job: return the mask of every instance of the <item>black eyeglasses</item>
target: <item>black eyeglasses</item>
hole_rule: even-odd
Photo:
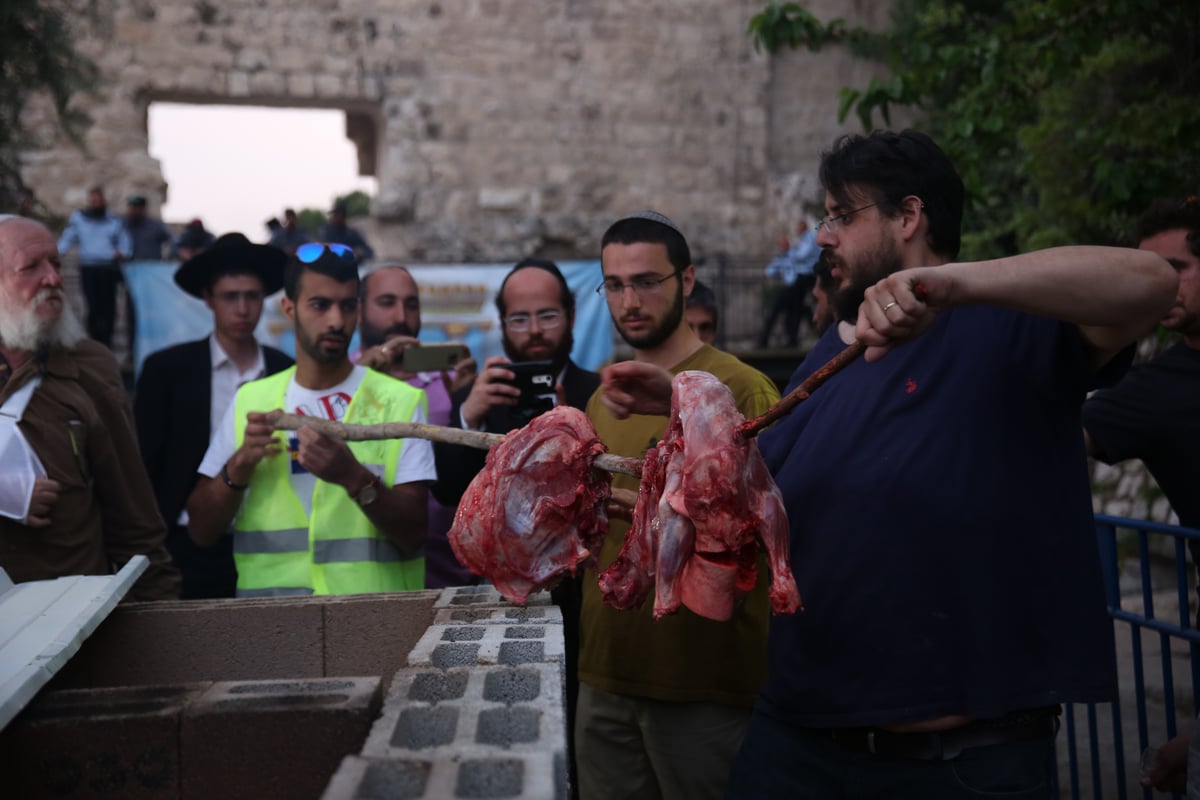
[[[621,295],[626,288],[632,288],[638,296],[644,296],[652,294],[658,291],[664,282],[679,275],[679,272],[673,272],[663,276],[637,276],[629,283],[624,283],[615,278],[608,278],[595,290],[597,294],[604,292],[610,295]]]
[[[878,202],[860,207],[835,216],[828,216],[820,220],[817,224],[816,230],[819,234],[822,230],[832,233],[845,225],[847,220],[854,215],[862,211],[881,205],[883,202]]]
[[[535,321],[541,330],[555,330],[562,324],[565,314],[560,310],[548,309],[537,312],[534,316],[527,313],[518,313],[510,315],[503,320],[506,327],[513,332],[522,333],[530,330],[531,324]]]
[[[319,260],[328,251],[339,259],[352,262],[356,261],[353,248],[339,243],[328,243],[310,242],[299,246],[296,250],[296,258],[303,263],[310,264]]]

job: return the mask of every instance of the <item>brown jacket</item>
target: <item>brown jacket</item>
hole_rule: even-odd
[[[0,516],[0,564],[17,583],[73,575],[111,574],[136,554],[148,555],[151,563],[131,592],[138,601],[178,598],[181,579],[165,548],[165,528],[140,456],[130,402],[111,352],[94,341],[85,340],[69,351],[53,347],[45,358],[30,359],[18,368],[0,392],[0,404],[40,371],[43,379],[26,408],[19,426],[51,478],[61,484],[59,499],[51,511],[51,525],[36,529]]]

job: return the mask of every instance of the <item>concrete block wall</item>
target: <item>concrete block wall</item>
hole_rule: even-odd
[[[217,683],[56,691],[41,695],[0,737],[0,783],[6,797],[34,800],[41,798],[125,798],[161,800],[317,798],[344,757],[359,750],[381,706],[380,678],[373,677]]]
[[[115,610],[56,679],[0,735],[0,796],[27,798],[150,798],[168,800],[259,798],[470,798],[567,798],[562,615],[543,592],[519,609],[505,602],[493,587],[464,587],[440,591],[350,597],[131,604]]]
[[[211,687],[211,683],[42,692],[0,735],[0,795],[13,798],[128,798],[132,800],[175,800],[180,797],[181,752],[178,734],[186,707]]]
[[[381,697],[379,677],[362,677],[228,683],[217,683],[187,708],[180,735],[183,766],[180,797],[184,800],[283,798],[317,798],[342,759],[359,749],[379,711]]]
[[[330,783],[323,800],[365,800],[369,798],[564,798],[568,797],[561,614],[544,593],[532,597],[527,608],[512,608],[490,586],[446,589],[435,605],[434,622],[408,656],[408,665],[395,675],[380,718],[374,725],[360,756],[346,758]]]
[[[288,679],[379,674],[387,682],[428,627],[438,591],[322,598],[217,600],[128,604],[118,607],[47,687],[53,689],[180,683],[195,681]]]

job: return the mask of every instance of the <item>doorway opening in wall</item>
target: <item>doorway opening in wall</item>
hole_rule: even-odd
[[[360,165],[355,143],[347,137],[347,114],[344,110],[253,107],[153,102],[148,109],[149,152],[159,160],[167,186],[167,199],[161,210],[162,219],[174,228],[197,218],[215,235],[237,230],[256,243],[268,240],[267,220],[282,219],[285,208],[319,213],[302,214],[301,223],[324,219],[335,198],[359,191],[374,198],[379,187],[376,178],[359,175]]]

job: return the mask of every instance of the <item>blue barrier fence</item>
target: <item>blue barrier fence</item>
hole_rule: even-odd
[[[1116,648],[1114,652],[1121,688],[1120,699],[1115,703],[1066,706],[1064,713],[1064,733],[1059,736],[1059,796],[1073,798],[1118,798],[1166,796],[1139,785],[1141,757],[1147,748],[1160,746],[1182,730],[1189,730],[1197,710],[1196,698],[1200,692],[1200,638],[1190,606],[1193,568],[1187,558],[1188,541],[1200,540],[1200,531],[1140,520],[1098,515],[1095,520],[1109,612],[1115,624]]]

